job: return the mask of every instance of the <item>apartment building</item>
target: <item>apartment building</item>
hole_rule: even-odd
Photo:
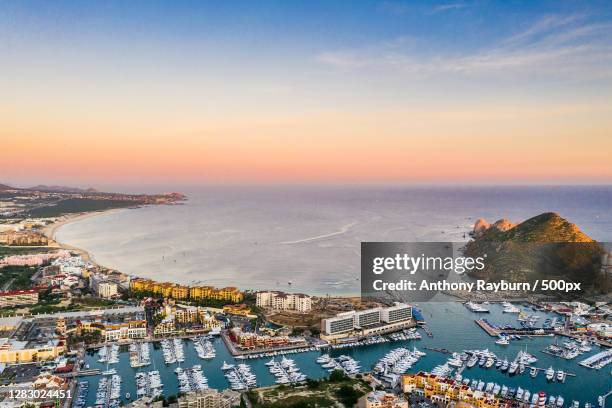
[[[257,307],[267,308],[277,310],[293,310],[304,313],[309,312],[312,307],[312,300],[310,296],[299,293],[288,293],[277,291],[263,291],[257,292],[256,303]]]

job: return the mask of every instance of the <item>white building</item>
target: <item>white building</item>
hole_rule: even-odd
[[[117,283],[109,281],[102,281],[97,284],[97,292],[100,297],[107,298],[112,298],[112,297],[117,295],[118,293],[118,287]]]
[[[312,306],[312,301],[310,296],[298,293],[294,294],[277,291],[263,291],[261,292],[257,292],[256,303],[257,307],[268,308],[278,310],[295,310],[304,313],[310,311]]]
[[[387,333],[399,330],[409,326],[412,322],[412,308],[409,304],[397,303],[393,306],[389,307],[380,307],[359,311],[352,311],[340,313],[333,317],[322,320],[321,324],[322,332],[322,337],[327,339],[332,340],[351,335],[359,335],[363,336]]]

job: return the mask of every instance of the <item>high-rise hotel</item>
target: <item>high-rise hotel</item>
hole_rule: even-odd
[[[322,332],[321,337],[328,341],[332,341],[347,337],[361,337],[388,333],[400,330],[414,325],[412,318],[412,306],[402,303],[398,303],[389,307],[380,307],[358,311],[351,311],[338,314],[336,316],[322,320],[321,325]]]

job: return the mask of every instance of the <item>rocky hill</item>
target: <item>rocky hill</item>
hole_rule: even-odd
[[[484,220],[477,221],[472,235],[474,239],[465,246],[465,255],[476,257],[486,255],[485,269],[472,273],[471,277],[495,281],[503,279],[517,282],[534,281],[538,279],[563,279],[574,282],[583,282],[583,287],[589,292],[609,291],[610,287],[609,277],[601,272],[601,262],[602,248],[597,242],[584,233],[574,224],[555,213],[550,212],[541,214],[515,225],[506,220],[502,220],[490,225]]]

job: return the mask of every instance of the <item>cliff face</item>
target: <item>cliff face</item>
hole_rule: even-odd
[[[538,279],[564,279],[576,282],[584,282],[583,286],[589,291],[600,290],[606,291],[609,285],[609,277],[601,275],[600,270],[602,249],[598,243],[580,230],[577,226],[555,213],[550,212],[541,214],[516,225],[506,220],[500,220],[486,228],[484,222],[477,222],[473,235],[474,239],[466,244],[465,255],[474,257],[486,255],[487,259],[485,270],[473,272],[471,277],[495,281],[503,279],[511,281],[534,281]],[[476,234],[477,226],[480,232]]]

